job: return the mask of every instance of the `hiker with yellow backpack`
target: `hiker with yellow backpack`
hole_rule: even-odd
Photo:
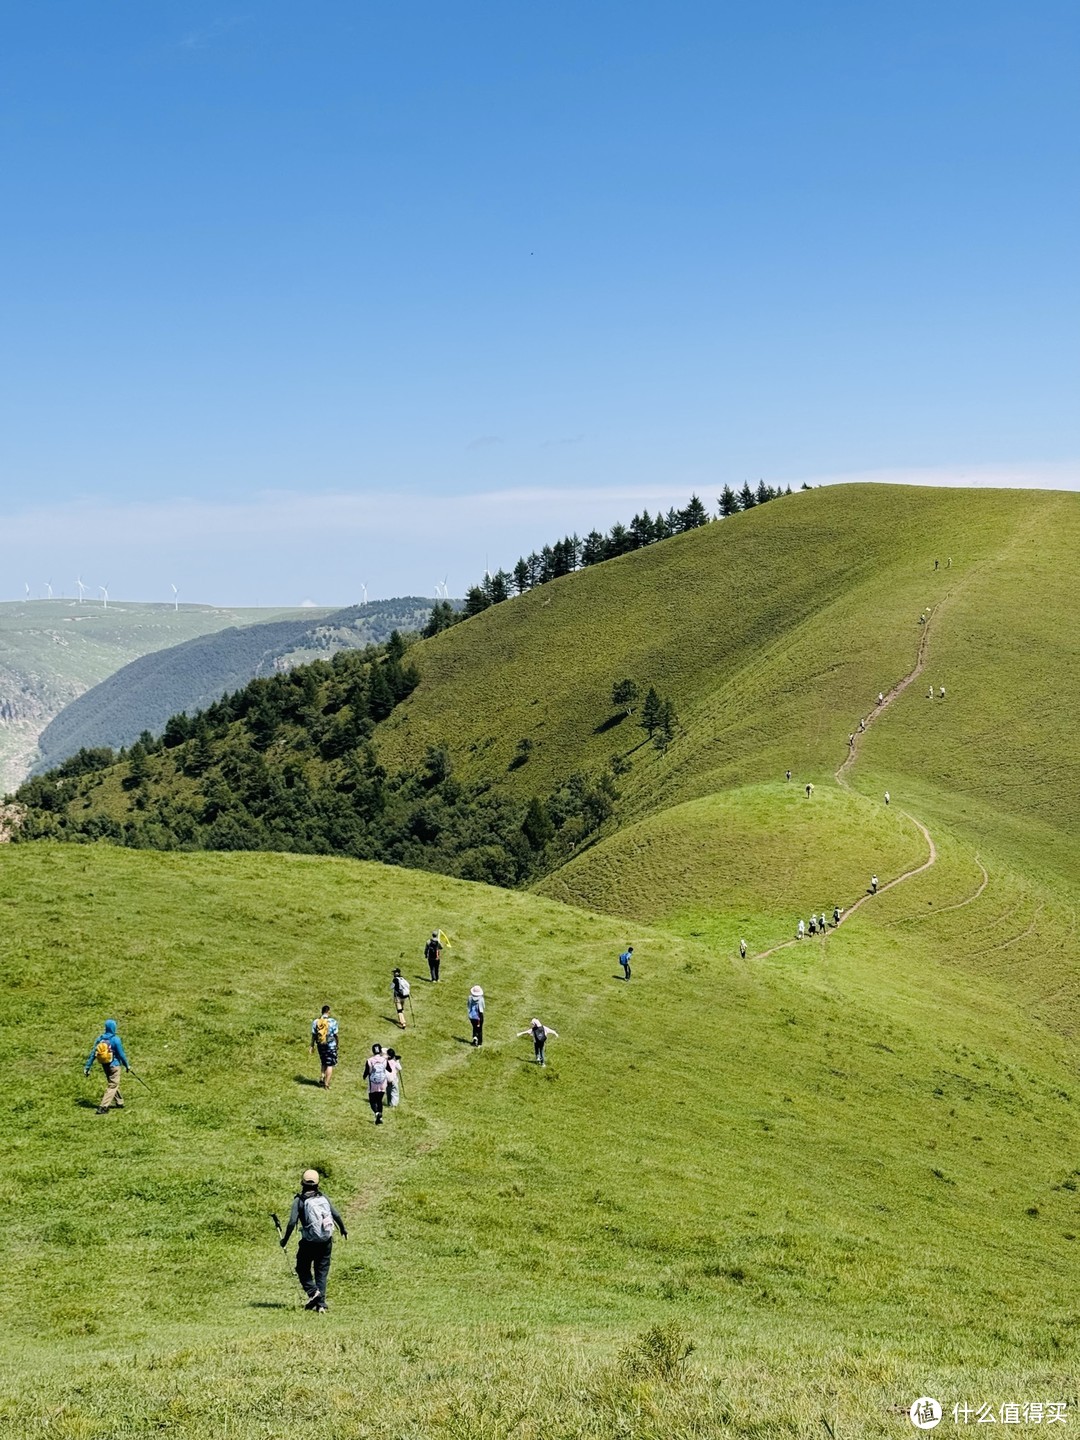
[[[321,1065],[320,1087],[329,1089],[334,1069],[338,1062],[338,1021],[330,1015],[330,1005],[323,1005],[319,1016],[312,1022],[309,1055],[318,1049]]]
[[[117,1028],[116,1020],[107,1019],[104,1030],[94,1042],[84,1068],[84,1076],[88,1077],[95,1061],[101,1064],[106,1078],[106,1089],[95,1113],[105,1115],[110,1107],[123,1108],[124,1102],[119,1090],[121,1066],[130,1073],[130,1067]]]

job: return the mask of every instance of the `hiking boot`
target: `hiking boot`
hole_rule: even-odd
[[[317,1310],[323,1303],[323,1298],[321,1292],[316,1290],[308,1299],[304,1307],[307,1310]]]
[[[383,1122],[383,1116],[380,1114],[375,1117],[375,1124],[380,1126]]]
[[[323,1314],[328,1313],[328,1306],[324,1303],[320,1303],[316,1308],[316,1313]]]
[[[100,1106],[95,1109],[95,1114],[100,1115],[104,1115],[108,1113],[108,1107]]]

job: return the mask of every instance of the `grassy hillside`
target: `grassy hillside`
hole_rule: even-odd
[[[1003,811],[1073,830],[1080,787],[1077,750],[1065,740],[1064,717],[1080,705],[1080,670],[1069,660],[1070,616],[1080,608],[1080,579],[1074,563],[1080,495],[848,485],[801,493],[561,580],[490,610],[413,651],[422,683],[381,732],[381,752],[391,764],[415,759],[429,743],[446,743],[465,776],[480,774],[519,793],[542,793],[560,775],[617,761],[631,765],[620,781],[631,815],[739,785],[777,779],[790,767],[798,777],[826,782],[845,754],[848,733],[871,709],[876,695],[913,667],[923,610],[934,613],[933,675],[955,698],[922,749],[909,725],[891,750],[879,750],[894,723],[892,714],[865,751],[875,782],[893,772],[976,799],[994,798]],[[612,682],[626,676],[673,699],[682,725],[674,746],[659,757],[632,718],[620,720],[609,702]],[[1017,775],[1003,788],[994,781],[1001,760],[1017,761]],[[528,764],[508,768],[521,738],[534,742]],[[915,692],[903,699],[904,713],[920,715]]]
[[[310,621],[312,611],[291,609],[242,609],[193,605],[150,604],[116,600],[105,608],[98,603],[58,599],[0,603],[0,792],[12,791],[29,771],[36,757],[38,737],[52,718],[84,692],[136,658],[227,627],[292,616]]]
[[[581,912],[541,898],[376,866],[284,856],[165,855],[86,846],[0,847],[5,928],[5,1041],[23,1076],[6,1133],[1,1406],[5,1434],[77,1437],[272,1435],[602,1437],[894,1435],[913,1397],[1059,1400],[1075,1395],[1077,1246],[1076,1047],[1018,1007],[996,977],[994,950],[1011,924],[963,843],[942,836],[941,863],[862,909],[830,939],[740,965],[710,943]],[[300,1314],[269,1220],[306,1164],[321,1168],[352,1232],[336,1250],[329,1318]],[[416,1026],[404,1036],[406,1102],[380,1131],[371,1125],[357,1073],[370,1042],[397,1043],[387,989],[393,964],[414,978]],[[80,1064],[104,1014],[114,1014],[149,1092],[129,1083],[126,1113],[98,1119]],[[306,1026],[324,998],[342,1020],[342,1065],[331,1093],[312,1088]],[[894,843],[902,863],[909,838],[855,800],[817,809],[843,844]],[[465,988],[477,980],[488,992],[487,1043],[479,1053],[463,1043]],[[528,1064],[529,1042],[512,1038],[535,1013],[559,1031],[546,1072]],[[436,923],[453,935],[441,987],[425,984],[419,948]],[[764,791],[746,798],[746,841],[790,800]],[[615,953],[632,936],[639,963],[630,985],[616,978]],[[736,879],[749,905],[754,875]],[[698,1348],[681,1364],[682,1335]]]
[[[384,643],[395,629],[408,632],[423,628],[434,602],[418,597],[405,597],[334,611],[305,611],[302,616],[221,630],[139,657],[66,706],[40,735],[38,772],[51,768],[82,748],[110,747],[116,749],[131,745],[145,730],[159,735],[172,715],[203,710],[224,694],[242,688],[252,679],[349,649]]]

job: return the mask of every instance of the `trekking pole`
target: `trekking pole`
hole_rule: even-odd
[[[271,1218],[273,1222],[279,1238],[279,1242],[284,1240],[284,1233],[281,1223],[277,1214],[271,1211]],[[299,1278],[294,1270],[287,1253],[283,1244],[280,1245],[286,1262],[287,1270],[293,1278]]]
[[[146,1088],[150,1090],[151,1088],[142,1078],[129,1068],[127,1072],[131,1077],[135,1079]]]
[[[415,1025],[415,1016],[411,996],[411,992],[408,997],[409,1005],[410,1019],[411,1017],[414,1027]]]

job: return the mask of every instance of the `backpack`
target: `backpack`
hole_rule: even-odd
[[[369,1085],[376,1087],[385,1086],[388,1077],[387,1064],[384,1056],[372,1056],[368,1062],[369,1077]]]
[[[408,981],[399,975],[394,981],[395,992],[398,997],[404,999],[410,997],[410,986]]]
[[[430,939],[426,943],[424,951],[425,959],[432,960],[436,958],[438,953],[437,941]]]
[[[105,1039],[101,1039],[96,1044],[94,1053],[95,1059],[104,1065],[110,1065],[113,1061],[113,1051],[111,1043]]]
[[[329,1018],[325,1016],[320,1016],[315,1023],[315,1037],[318,1044],[325,1045],[329,1037]]]
[[[304,1240],[322,1242],[332,1239],[334,1230],[334,1223],[329,1200],[320,1193],[301,1200],[300,1209],[301,1230]]]
[[[535,1043],[542,1044],[546,1041],[546,1036],[547,1032],[545,1026],[540,1025],[538,1026],[531,1026],[530,1029]]]

